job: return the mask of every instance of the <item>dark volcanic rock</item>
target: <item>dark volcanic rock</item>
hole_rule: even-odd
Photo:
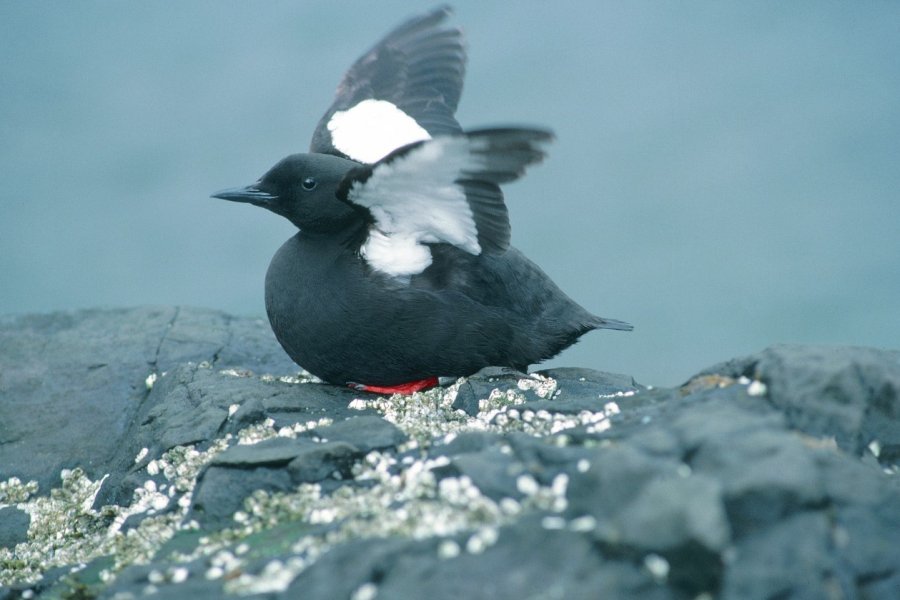
[[[433,470],[439,478],[467,476],[477,488],[486,496],[496,501],[506,498],[521,499],[522,494],[517,488],[517,478],[525,470],[522,464],[515,460],[512,456],[501,451],[499,446],[488,450],[454,455],[448,466]]]
[[[330,441],[341,441],[351,443],[362,452],[369,452],[370,450],[396,447],[407,439],[406,435],[398,428],[384,419],[374,416],[362,416],[349,418],[326,427],[321,427],[314,430],[314,436],[320,439]]]
[[[628,377],[584,369],[551,369],[536,377],[497,368],[410,398],[380,399],[345,388],[305,382],[276,345],[266,323],[197,309],[147,308],[5,318],[0,321],[0,547],[0,597],[19,597],[28,590],[51,597],[119,597],[216,598],[232,593],[254,598],[598,598],[900,598],[900,479],[898,473],[900,353],[862,348],[781,346],[709,368],[678,389],[645,389]]]
[[[742,375],[763,381],[768,387],[768,399],[789,421],[792,427],[813,435],[834,437],[841,447],[858,454],[865,453],[872,442],[878,443],[882,460],[893,462],[900,460],[900,351],[850,347],[779,345],[752,356],[733,360],[711,368],[710,372],[737,377]]]
[[[310,483],[317,482],[329,477],[341,479],[351,476],[351,468],[356,459],[364,453],[357,447],[345,442],[336,441],[311,445],[294,457],[287,467],[293,482],[298,483]]]
[[[178,307],[149,307],[133,309],[84,311],[0,318],[0,433],[0,482],[14,476],[38,482],[43,492],[58,484],[61,469],[79,463],[93,479],[110,472],[121,460],[121,448],[133,446],[133,422],[148,397],[147,378],[173,369],[189,361],[208,361],[216,368],[237,367],[281,374],[295,373],[297,369],[278,347],[266,322],[260,320],[235,318],[216,311]]]
[[[344,442],[317,443],[309,440],[277,437],[249,445],[235,445],[216,456],[198,479],[189,516],[205,527],[218,528],[226,526],[235,512],[241,509],[245,498],[260,490],[271,493],[291,490],[298,483],[311,483],[335,476],[339,479],[350,476],[350,468],[357,458],[364,454],[358,448]]]
[[[98,499],[98,503],[127,502],[135,483],[123,475],[142,470],[148,460],[158,457],[171,448],[191,444],[205,445],[217,436],[237,433],[241,429],[269,418],[275,427],[324,418],[342,418],[359,413],[346,409],[346,403],[353,397],[349,390],[316,384],[300,385],[236,374],[229,370],[217,371],[194,362],[176,368],[160,377],[147,398],[135,412],[133,426],[121,443],[118,456],[108,464],[112,474],[104,483],[104,487]],[[145,448],[149,449],[146,460],[135,465],[133,458]],[[246,411],[240,411],[245,404],[252,405]],[[229,417],[232,407],[237,410]]]
[[[258,466],[252,469],[224,467],[213,465],[207,468],[198,480],[189,517],[199,522],[201,526],[208,528],[221,528],[230,524],[234,513],[242,509],[246,497],[256,490],[264,490],[270,492],[282,492],[291,489],[293,485],[291,476],[285,469],[272,466]]]
[[[463,552],[454,556],[441,556],[439,545],[433,540],[364,542],[335,549],[294,581],[285,597],[346,598],[370,582],[377,582],[377,596],[388,598],[426,598],[433,599],[484,598],[516,600],[524,598],[670,598],[670,594],[655,582],[647,571],[633,564],[605,560],[592,549],[590,540],[582,535],[565,531],[544,529],[539,519],[528,518],[498,531],[496,541],[482,551],[466,552],[467,539],[453,540],[451,544],[463,546]]]
[[[0,507],[0,547],[12,548],[18,543],[26,541],[28,529],[31,521],[29,514],[17,508],[8,506],[6,507]]]
[[[567,401],[574,410],[579,406],[583,407],[586,400],[593,407],[599,397],[619,393],[636,391],[642,387],[630,376],[607,373],[590,369],[574,368],[558,368],[536,372],[540,375],[552,378],[559,383],[554,399]],[[479,411],[478,401],[488,397],[494,389],[516,388],[518,381],[525,375],[512,369],[504,368],[488,367],[469,378],[460,386],[453,407],[473,416]],[[545,399],[534,390],[526,388],[522,390],[526,401],[539,401]]]
[[[283,466],[292,461],[296,456],[315,444],[309,441],[290,438],[276,438],[264,440],[252,445],[241,445],[233,446],[224,452],[216,456],[211,462],[211,466],[223,466],[250,469],[262,466]]]
[[[624,392],[637,391],[643,388],[630,376],[603,372],[591,369],[579,368],[556,368],[537,371],[539,374],[552,378],[559,383],[559,394],[558,399],[565,400],[572,398],[588,398],[595,399],[601,396],[613,395]]]

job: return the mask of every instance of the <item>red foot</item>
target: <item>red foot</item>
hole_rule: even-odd
[[[428,389],[439,385],[439,381],[437,377],[430,377],[428,378],[409,382],[392,386],[382,386],[368,385],[356,383],[349,383],[348,386],[354,389],[371,393],[380,394],[393,394],[397,393],[406,395],[410,395],[416,392]]]

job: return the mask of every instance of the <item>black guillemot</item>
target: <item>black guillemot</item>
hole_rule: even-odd
[[[284,158],[251,186],[220,191],[214,197],[261,206],[290,220],[300,230],[277,251],[267,272],[265,286],[266,311],[277,339],[294,362],[325,381],[380,393],[411,392],[438,384],[438,376],[467,376],[489,365],[520,369],[554,356],[592,329],[632,330],[626,322],[596,317],[565,295],[539,267],[510,245],[510,223],[500,184],[515,180],[531,165],[541,161],[552,134],[543,129],[514,127],[462,131],[454,116],[462,89],[466,58],[460,30],[442,26],[450,10],[441,8],[400,25],[358,60],[340,81],[335,100],[316,127],[309,152]]]

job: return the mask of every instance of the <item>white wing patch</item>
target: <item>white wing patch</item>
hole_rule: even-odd
[[[430,139],[429,133],[417,123],[414,119],[390,102],[382,100],[365,99],[347,110],[335,112],[326,125],[332,136],[332,143],[338,150],[355,160],[366,163],[374,163],[399,147],[415,142]]]
[[[374,269],[395,277],[404,278],[420,273],[431,264],[432,256],[425,243],[446,242],[475,255],[481,252],[476,224],[464,190],[456,181],[469,173],[476,172],[485,159],[470,151],[486,142],[475,138],[471,139],[463,136],[448,136],[435,138],[388,162],[376,166],[367,180],[354,182],[347,196],[354,203],[368,208],[375,221],[369,236],[361,250],[363,256]]]
[[[389,275],[400,278],[405,278],[423,271],[432,263],[432,257],[430,251],[427,247],[419,243],[415,236],[399,235],[388,236],[377,230],[373,230],[361,249],[361,253],[364,259],[374,268]]]

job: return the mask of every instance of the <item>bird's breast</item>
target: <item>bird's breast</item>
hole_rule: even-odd
[[[266,277],[266,307],[269,319],[277,339],[295,362],[312,372],[327,378],[335,364],[346,364],[350,357],[359,347],[361,334],[372,330],[373,311],[391,304],[387,298],[389,291],[378,285],[380,277],[373,277],[355,251],[338,243],[313,237],[307,238],[301,233],[284,243],[272,259]]]
[[[319,243],[318,239],[307,239],[301,232],[282,245],[273,257],[266,275],[266,306],[271,320],[275,319],[281,324],[308,329],[338,318],[341,312],[349,310],[347,298],[361,274],[359,260],[351,250],[329,243]]]

